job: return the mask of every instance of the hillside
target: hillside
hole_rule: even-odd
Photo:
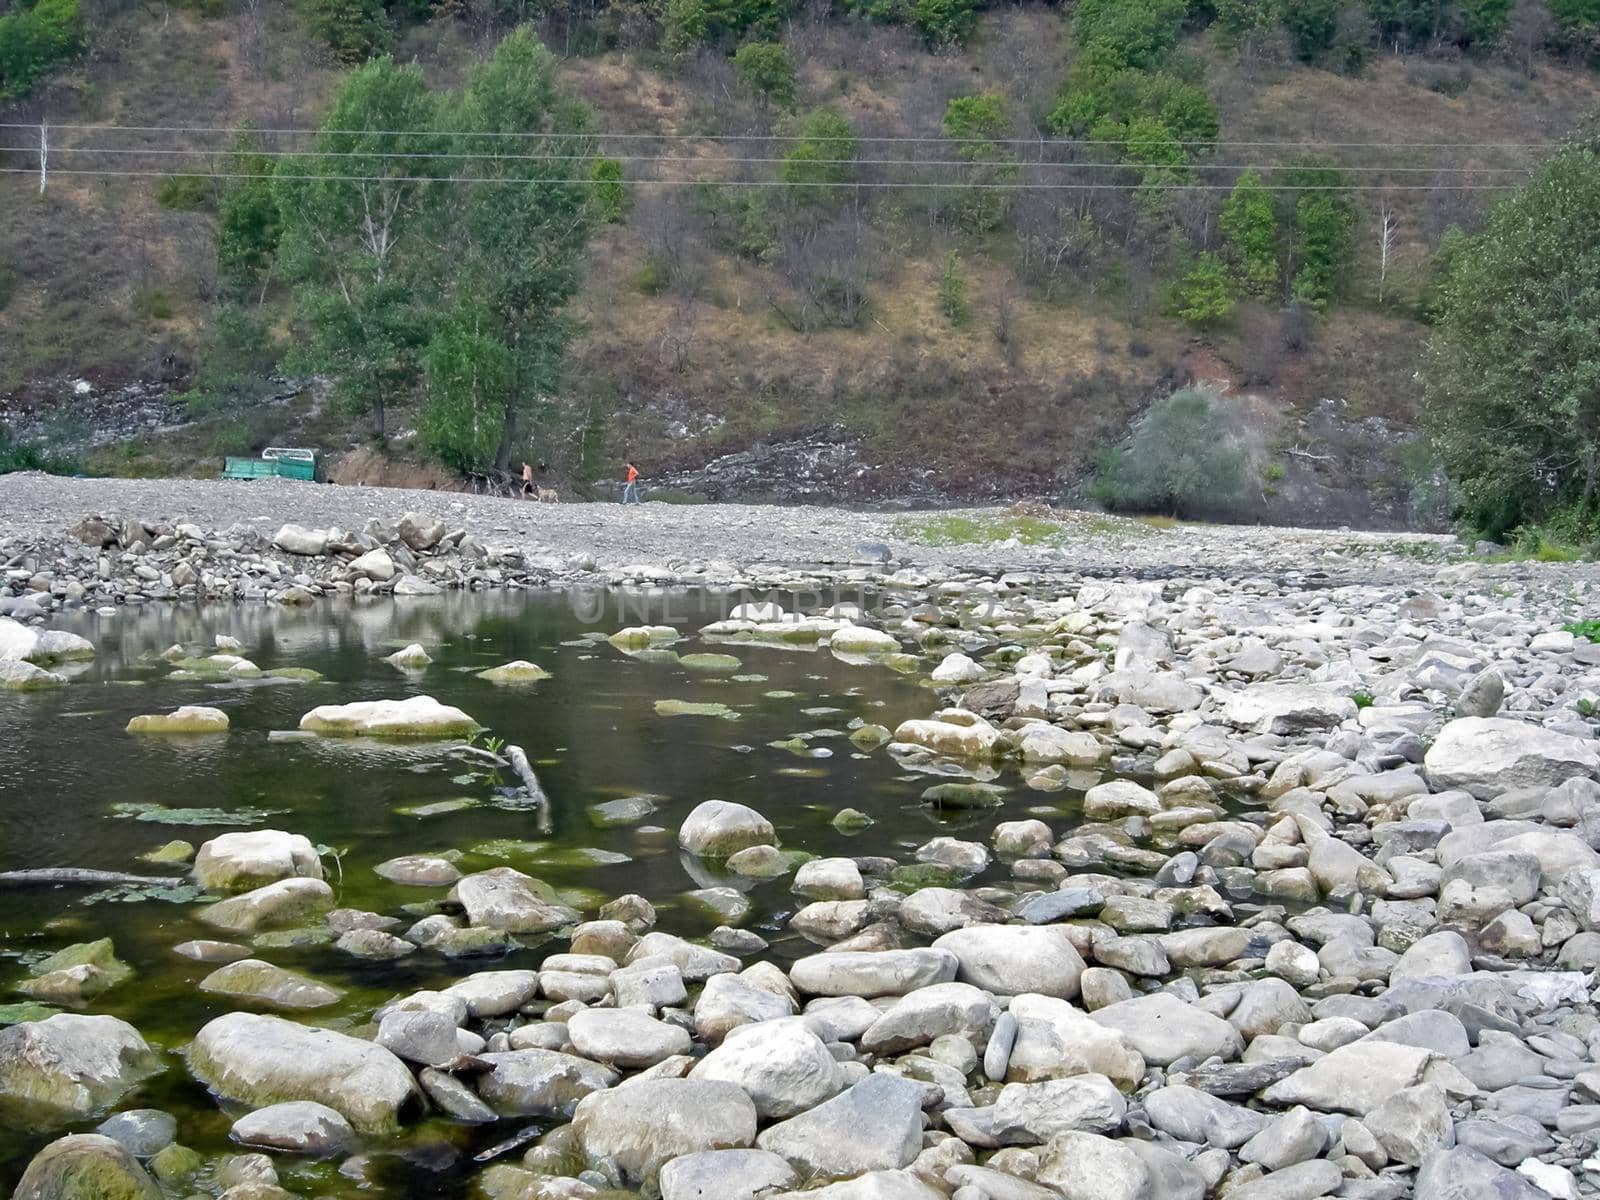
[[[1231,37],[1209,8],[1188,13],[1178,42],[1140,70],[1199,88],[1215,108],[1215,131],[1198,151],[1169,131],[1155,150],[1180,146],[1167,179],[1150,184],[1156,152],[1128,167],[1137,119],[1068,145],[1057,106],[1084,58],[1085,27],[1070,10],[1029,3],[982,10],[965,39],[938,46],[912,28],[814,4],[783,10],[776,32],[793,68],[792,101],[754,92],[729,61],[738,33],[669,54],[656,11],[627,3],[525,10],[560,61],[559,81],[591,107],[603,150],[623,163],[626,214],[591,235],[564,380],[514,450],[573,494],[631,457],[659,487],[712,498],[867,499],[1081,494],[1094,466],[1152,401],[1191,381],[1214,384],[1251,455],[1249,495],[1230,512],[1245,519],[1389,525],[1426,517],[1427,462],[1409,448],[1432,254],[1451,225],[1473,228],[1485,204],[1595,109],[1598,78],[1564,49],[1540,0],[1522,0],[1492,51],[1468,53],[1455,37],[1391,38],[1369,23],[1307,64],[1284,26]],[[366,424],[299,379],[258,386],[247,403],[184,403],[203,363],[232,353],[211,335],[220,300],[215,181],[161,178],[220,169],[230,129],[311,130],[329,109],[345,71],[295,8],[268,0],[228,0],[217,9],[83,0],[86,50],[3,111],[12,123],[51,122],[51,177],[39,195],[35,129],[11,129],[0,193],[0,413],[19,434],[95,447],[88,465],[114,474],[215,473],[223,455],[291,441],[351,452],[341,478],[449,485],[454,473],[423,461],[412,392],[391,418],[383,454],[373,454]],[[1211,265],[1239,270],[1218,216],[1243,170],[1272,171],[1311,151],[1342,172],[1330,195],[1350,204],[1349,248],[1319,295],[1309,300],[1295,210],[1281,202],[1267,285],[1232,289],[1224,312],[1200,312],[1192,283]],[[395,60],[418,63],[433,89],[457,89],[514,22],[508,5],[450,3],[390,17]],[[851,181],[823,210],[777,187],[691,188],[689,178],[772,184],[799,117],[827,105],[859,139]],[[981,134],[998,167],[949,134],[952,98],[995,96],[1003,124]],[[287,288],[269,276],[252,299],[269,332],[269,360],[298,337]],[[913,185],[973,182],[985,171],[1015,187],[985,192]],[[295,150],[297,135],[261,133],[258,144]],[[972,216],[971,198],[997,196],[999,208]]]

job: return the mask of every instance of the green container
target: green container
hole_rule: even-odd
[[[312,482],[315,478],[315,463],[311,460],[279,458],[276,462],[276,474],[281,477]]]

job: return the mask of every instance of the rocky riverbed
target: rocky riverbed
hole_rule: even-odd
[[[208,967],[200,988],[232,1005],[169,1048],[104,1010],[125,972],[112,944],[85,937],[30,965],[22,994],[40,1006],[0,1032],[0,1108],[19,1126],[55,1133],[20,1178],[19,1198],[214,1196],[232,1200],[386,1193],[384,1164],[436,1151],[419,1129],[488,1127],[469,1186],[491,1200],[637,1195],[676,1200],[804,1195],[832,1200],[1313,1200],[1317,1197],[1536,1200],[1600,1194],[1600,740],[1600,648],[1562,627],[1593,614],[1589,567],[1485,562],[1440,541],[1249,530],[1134,529],[1084,520],[1073,546],[920,546],[873,514],[572,506],[468,506],[446,518],[440,498],[263,489],[242,502],[115,491],[16,527],[0,549],[8,565],[0,657],[11,681],[65,689],[95,644],[58,629],[64,610],[226,598],[297,602],[431,589],[716,582],[819,596],[811,605],[744,596],[713,621],[614,630],[608,652],[711,662],[743,647],[795,647],[927,681],[926,710],[890,726],[851,720],[851,752],[889,764],[949,831],[913,837],[834,804],[854,852],[812,857],[795,820],[757,789],[700,800],[668,831],[716,929],[702,938],[668,932],[643,894],[570,895],[509,866],[463,872],[448,849],[384,860],[370,907],[344,906],[327,858],[293,827],[226,832],[171,852],[197,890],[182,954]],[[459,739],[473,715],[397,683],[390,698],[350,700],[333,681],[284,740],[349,736]],[[338,989],[272,961],[297,940],[317,938],[406,984],[347,1020],[318,1022]],[[149,1081],[177,1070],[215,1097],[237,1153],[189,1150],[203,1119],[150,1103]],[[170,671],[223,684],[263,674],[245,645],[175,646]],[[231,736],[203,706],[157,712],[133,736]],[[776,921],[750,929],[746,893],[758,881],[791,897]],[[77,486],[35,479],[0,487],[59,507]],[[540,800],[509,746],[491,744],[529,802]],[[662,720],[729,715],[663,697]],[[311,1157],[337,1166],[308,1188],[291,1167]],[[637,826],[652,810],[636,797],[606,814]]]

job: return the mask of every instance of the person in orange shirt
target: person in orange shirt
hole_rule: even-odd
[[[525,498],[532,498],[534,494],[532,466],[524,461],[521,466],[521,495]]]
[[[625,465],[626,471],[626,480],[622,500],[622,504],[641,504],[637,486],[637,481],[640,473],[632,463],[628,461]]]

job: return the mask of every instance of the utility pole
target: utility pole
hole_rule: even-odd
[[[49,140],[49,130],[47,118],[42,117],[39,128],[39,195],[44,195],[46,189]]]

